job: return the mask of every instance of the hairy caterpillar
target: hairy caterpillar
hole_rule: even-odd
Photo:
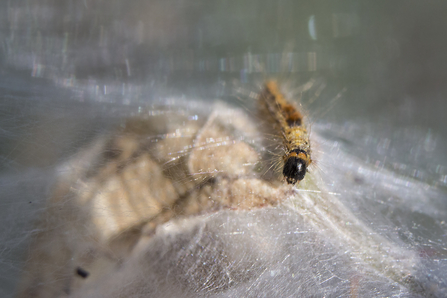
[[[295,184],[304,179],[308,167],[312,161],[311,156],[311,150],[308,132],[303,122],[303,115],[295,106],[287,101],[279,89],[277,82],[273,80],[269,80],[265,84],[259,96],[259,100],[275,123],[275,127],[279,132],[283,142],[284,148],[284,152],[283,159],[284,163],[283,168],[283,175],[288,184]]]

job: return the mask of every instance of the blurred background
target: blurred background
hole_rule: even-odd
[[[379,0],[311,1],[282,0],[210,1],[163,0],[131,1],[114,0],[42,1],[0,0],[0,162],[0,297],[12,296],[22,267],[22,259],[32,233],[33,223],[42,209],[53,182],[54,168],[95,136],[104,132],[136,107],[160,103],[170,96],[190,98],[232,100],[233,81],[244,85],[264,75],[287,75],[302,83],[311,78],[324,78],[326,86],[317,104],[325,107],[341,90],[346,90],[328,112],[320,115],[319,122],[328,124],[322,136],[342,142],[344,151],[369,164],[385,167],[404,177],[422,182],[427,189],[434,189],[437,195],[431,206],[441,213],[422,218],[408,218],[409,227],[415,222],[423,225],[418,240],[410,240],[424,253],[434,255],[440,267],[426,265],[440,277],[446,268],[447,227],[441,217],[447,210],[447,83],[447,22],[445,18],[447,2],[410,0],[394,1]],[[424,238],[424,231],[436,231],[436,236]]]

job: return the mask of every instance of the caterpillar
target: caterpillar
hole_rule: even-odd
[[[282,173],[287,183],[293,185],[304,179],[307,170],[312,161],[311,156],[311,150],[308,132],[304,124],[302,113],[292,104],[288,102],[278,87],[278,83],[274,80],[269,80],[264,84],[259,96],[259,101],[273,120],[276,128],[281,136],[284,148],[283,162],[284,162]]]

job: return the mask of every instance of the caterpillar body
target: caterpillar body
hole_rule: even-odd
[[[303,115],[293,104],[289,103],[281,92],[276,81],[270,80],[265,83],[258,99],[275,123],[275,126],[282,138],[284,149],[283,161],[284,163],[282,172],[285,179],[288,184],[295,184],[304,179],[308,166],[312,163],[309,136],[303,120]]]

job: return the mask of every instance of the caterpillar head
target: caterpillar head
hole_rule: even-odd
[[[283,169],[283,174],[288,184],[295,184],[300,181],[304,179],[310,159],[305,151],[301,150],[293,150],[286,156]]]

